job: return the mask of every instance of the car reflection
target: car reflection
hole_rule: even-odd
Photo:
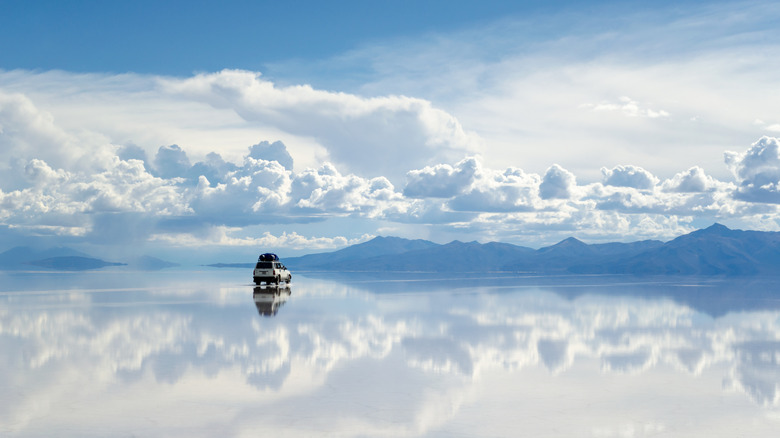
[[[258,311],[261,316],[275,316],[281,306],[283,306],[291,294],[291,290],[289,285],[279,286],[273,286],[269,285],[264,287],[258,286],[254,287],[253,297]]]

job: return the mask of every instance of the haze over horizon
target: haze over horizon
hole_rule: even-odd
[[[109,258],[114,254],[152,254],[178,260],[210,254],[209,261],[255,257],[258,249],[294,255],[337,249],[382,235],[436,241],[498,241],[537,248],[573,236],[590,243],[652,239],[667,240],[719,221],[731,228],[780,231],[780,77],[776,74],[780,56],[780,5],[762,2],[578,2],[339,2],[325,7],[317,2],[102,2],[8,1],[0,5],[0,192],[0,252],[16,245],[69,246]]]

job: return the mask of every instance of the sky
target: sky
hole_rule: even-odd
[[[0,251],[17,245],[68,246],[106,257],[148,254],[190,262],[239,261],[268,250],[287,256],[333,250],[383,235],[436,241],[499,241],[539,248],[573,236],[590,243],[652,239],[667,240],[715,222],[742,229],[780,231],[780,74],[780,5],[769,2],[514,2],[390,1],[386,2],[32,1],[0,0]]]

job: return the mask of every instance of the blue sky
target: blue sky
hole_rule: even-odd
[[[79,72],[128,72],[179,75],[233,68],[259,70],[271,63],[292,59],[322,59],[365,45],[391,38],[417,35],[432,32],[447,32],[508,17],[544,13],[574,2],[508,1],[465,2],[441,1],[346,1],[324,2],[300,1],[281,2],[261,1],[77,1],[72,2],[50,1],[5,1],[0,33],[5,41],[21,40],[24,44],[9,44],[4,51],[3,68],[60,69]]]
[[[334,249],[382,234],[435,240],[495,240],[537,247],[572,236],[591,242],[670,238],[717,221],[738,228],[780,230],[780,159],[776,137],[780,131],[779,7],[769,2],[560,2],[46,2],[0,1],[0,235],[5,244],[68,245],[106,256],[147,253],[203,261],[213,257],[248,257],[262,248],[289,255]]]

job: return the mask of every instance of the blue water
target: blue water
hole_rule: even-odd
[[[309,276],[297,272],[290,287],[255,288],[247,271],[230,269],[195,271],[176,270],[148,273],[109,271],[78,273],[0,273],[0,436],[373,436],[480,437],[557,436],[776,436],[780,425],[780,283],[772,279],[487,276],[385,275],[353,274]]]

